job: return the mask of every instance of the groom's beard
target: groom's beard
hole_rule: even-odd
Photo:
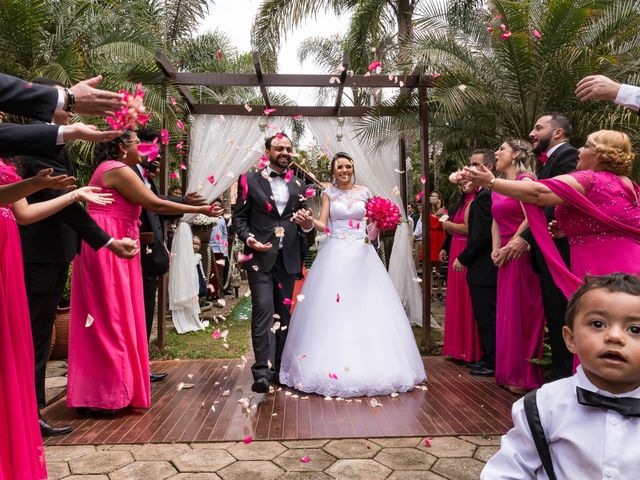
[[[286,169],[289,166],[291,159],[288,155],[281,155],[283,154],[276,156],[275,158],[271,157],[270,162],[272,167],[274,166],[282,169]]]

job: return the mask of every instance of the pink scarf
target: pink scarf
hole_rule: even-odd
[[[568,270],[557,249],[547,228],[547,220],[543,209],[532,204],[523,203],[527,216],[530,228],[539,247],[544,256],[552,276],[556,284],[568,299],[583,282]],[[605,214],[586,197],[564,182],[555,179],[537,180],[549,188],[564,201],[602,224],[606,225],[612,232],[629,238],[640,243],[640,229],[620,222]]]

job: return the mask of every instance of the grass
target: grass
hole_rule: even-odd
[[[244,297],[239,300],[225,320],[217,324],[211,320],[209,327],[204,330],[182,334],[177,334],[174,330],[167,333],[167,343],[165,349],[159,349],[155,344],[151,344],[149,354],[151,360],[190,359],[231,358],[238,358],[247,353],[250,347],[251,299]],[[212,333],[218,328],[222,331],[228,328],[229,332],[227,338],[228,348],[224,348],[222,339],[212,339]]]

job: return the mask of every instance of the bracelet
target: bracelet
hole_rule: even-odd
[[[72,91],[68,88],[64,88],[64,89],[66,96],[66,103],[64,109],[65,112],[69,112],[70,113],[74,111],[75,103],[75,97]]]
[[[490,192],[493,189],[495,182],[497,178],[495,177],[493,177],[488,183],[485,188],[487,188]]]

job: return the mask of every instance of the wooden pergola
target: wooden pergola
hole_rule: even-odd
[[[253,53],[255,73],[201,73],[179,72],[164,53],[157,52],[156,63],[164,75],[164,84],[170,83],[176,87],[192,114],[262,116],[266,108],[277,108],[277,116],[338,117],[360,117],[373,114],[391,116],[396,114],[392,108],[378,107],[346,106],[342,104],[344,87],[376,88],[400,88],[402,95],[407,95],[414,89],[418,88],[418,104],[417,111],[420,123],[420,154],[422,175],[428,180],[422,184],[421,208],[423,223],[423,243],[424,249],[422,269],[423,316],[422,323],[422,336],[425,349],[430,345],[431,283],[431,271],[428,216],[429,212],[429,139],[428,135],[429,113],[426,90],[434,85],[431,76],[424,76],[417,71],[407,75],[399,75],[395,78],[387,75],[348,75],[348,53],[344,52],[340,75],[316,74],[263,74],[258,53]],[[272,87],[332,87],[337,89],[335,104],[331,106],[273,106],[267,89]],[[242,105],[198,103],[187,86],[259,88],[264,105],[252,105],[251,111]],[[167,306],[167,280],[165,274],[159,294],[158,329],[158,345],[162,348],[165,343],[165,331],[164,322]],[[405,210],[407,206],[406,145],[405,139],[399,139],[399,169],[401,177],[400,193]],[[163,168],[160,180],[161,193],[166,193],[168,182],[168,168]],[[163,158],[166,158],[167,145],[163,145]]]

